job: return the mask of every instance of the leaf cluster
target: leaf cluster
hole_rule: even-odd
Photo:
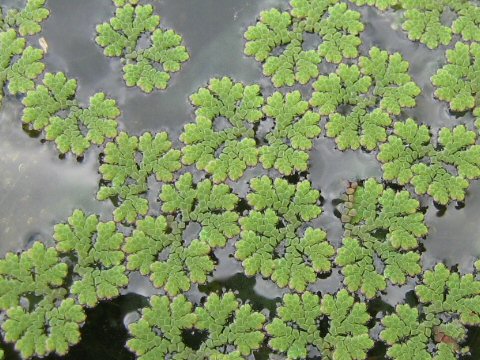
[[[465,192],[469,185],[469,180],[480,178],[480,146],[476,144],[477,134],[469,130],[463,125],[458,125],[452,129],[442,128],[434,139],[426,125],[418,125],[413,119],[408,119],[404,122],[395,122],[393,134],[388,137],[388,142],[381,146],[378,158],[383,165],[383,176],[385,180],[395,180],[399,185],[412,184],[419,195],[428,194],[437,202],[444,205],[453,200],[462,201],[465,197]]]
[[[310,104],[318,109],[320,115],[328,116],[328,121],[326,125],[327,136],[334,138],[340,150],[364,148],[369,151],[376,149],[379,145],[387,140],[387,131],[392,122],[392,115],[399,115],[404,108],[414,107],[416,103],[415,99],[420,93],[420,89],[412,79],[408,72],[409,66],[408,62],[404,60],[400,53],[391,54],[376,47],[370,49],[369,56],[361,56],[356,64],[350,65],[340,64],[334,73],[322,75],[313,84],[314,91],[310,100]]]
[[[318,66],[323,59],[333,63],[339,63],[344,59],[354,58],[358,56],[358,48],[361,43],[359,35],[365,27],[360,20],[360,13],[349,9],[347,5],[336,0],[292,0],[290,9],[286,11],[280,11],[274,8],[260,13],[260,18],[256,25],[250,26],[245,33],[245,54],[263,63],[263,74],[272,78],[273,83],[276,87],[291,86],[296,82],[304,85],[319,74]],[[304,40],[306,34],[312,34],[322,41],[317,49],[307,50]]]
[[[163,182],[173,181],[175,172],[181,168],[180,159],[181,155],[180,151],[172,148],[172,144],[166,132],[161,132],[154,135],[147,132],[138,137],[129,135],[122,131],[115,139],[106,144],[99,171],[104,181],[97,194],[99,200],[112,199],[117,205],[113,215],[116,222],[134,223],[139,215],[143,216],[147,214],[149,207],[148,201],[144,196],[148,190],[148,179],[155,174],[156,180]]]
[[[480,318],[478,310],[480,303],[480,282],[474,278],[473,274],[461,275],[451,271],[442,264],[437,264],[433,270],[426,271],[423,277],[423,282],[414,289],[422,306],[413,308],[406,304],[397,306],[394,313],[386,316],[381,320],[384,328],[380,334],[380,338],[388,345],[387,356],[397,360],[414,358],[424,360],[439,359],[455,359],[469,350],[462,345],[467,336],[467,327],[480,324]]]
[[[372,298],[380,291],[385,289],[388,281],[394,284],[404,284],[409,276],[415,276],[421,272],[420,257],[418,250],[418,240],[426,235],[428,231],[421,211],[419,202],[411,197],[410,193],[406,190],[398,191],[385,187],[374,179],[370,178],[356,188],[350,188],[346,196],[342,220],[346,223],[343,244],[338,250],[335,262],[341,266],[345,284],[349,291],[355,292],[360,291],[368,298]],[[375,264],[379,260],[385,265],[380,268]]]
[[[186,125],[179,139],[186,144],[182,149],[182,163],[186,165],[194,164],[198,170],[204,170],[211,174],[215,182],[224,181],[228,178],[232,180],[238,180],[248,167],[258,165],[258,148],[254,138],[255,132],[253,126],[258,124],[264,117],[261,107],[264,103],[264,99],[257,84],[245,86],[241,83],[235,83],[228,77],[211,79],[207,88],[201,88],[194,94],[189,97],[195,108],[196,122]],[[228,123],[223,125],[220,119],[225,119]]]
[[[115,0],[116,12],[114,17],[108,22],[98,25],[96,41],[104,50],[104,54],[109,57],[120,57],[124,63],[123,70],[124,74],[123,78],[128,86],[138,86],[142,91],[149,93],[156,89],[165,89],[168,85],[172,73],[180,70],[183,62],[189,60],[189,54],[183,43],[182,37],[172,30],[165,30],[160,27],[160,17],[154,14],[154,9],[152,5],[138,5],[136,1]],[[146,46],[142,44],[142,39],[148,39]]]
[[[281,287],[287,286],[297,291],[301,292],[305,290],[307,285],[316,281],[317,274],[331,271],[331,259],[334,254],[334,248],[326,241],[326,234],[323,230],[309,226],[301,231],[302,224],[318,217],[322,210],[318,203],[320,195],[319,191],[312,189],[310,182],[305,180],[295,185],[289,184],[286,180],[278,178],[274,181],[266,176],[250,180],[252,192],[247,195],[247,200],[252,209],[248,214],[240,219],[241,229],[240,239],[236,244],[235,257],[241,261],[247,275],[260,274],[265,277],[269,277]]]
[[[289,359],[306,359],[308,347],[313,346],[322,352],[322,358],[329,359],[342,359],[349,360],[366,358],[368,350],[372,348],[375,343],[370,339],[367,324],[370,318],[365,303],[356,302],[352,296],[345,290],[340,290],[336,295],[325,295],[321,300],[319,296],[306,291],[302,295],[294,294],[286,294],[283,298],[282,305],[278,308],[277,315],[266,327],[267,334],[270,336],[269,345],[275,351],[282,354],[286,353]],[[322,334],[320,330],[322,322],[324,324]]]
[[[150,300],[150,306],[143,309],[141,318],[136,322],[129,325],[129,330],[132,337],[127,343],[127,347],[137,355],[139,360],[144,360],[164,358],[185,359],[242,359],[260,347],[264,337],[262,326],[266,319],[264,315],[253,310],[250,304],[240,304],[233,293],[228,292],[220,296],[214,293],[208,296],[204,304],[195,308],[183,295],[179,295],[172,299],[165,296],[153,296]],[[182,335],[184,331],[199,331],[208,334],[206,339],[202,341],[197,349],[193,349],[184,343]],[[228,354],[224,354],[227,347],[230,349]]]
[[[46,139],[50,141],[54,141],[59,152],[63,154],[70,152],[78,156],[82,155],[94,144],[101,145],[108,139],[116,136],[118,124],[116,120],[120,113],[115,100],[107,98],[104,93],[97,93],[90,98],[88,107],[82,107],[76,98],[77,84],[76,79],[68,79],[63,72],[45,74],[42,83],[27,92],[26,96],[22,101],[25,107],[22,116],[22,121],[30,126],[35,130],[44,130]]]

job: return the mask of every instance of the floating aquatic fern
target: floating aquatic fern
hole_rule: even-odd
[[[403,108],[413,107],[416,103],[415,99],[420,93],[420,89],[412,80],[408,72],[409,65],[399,53],[390,54],[375,47],[370,50],[368,57],[361,56],[357,64],[350,65],[340,64],[335,72],[328,75],[321,75],[313,85],[314,91],[310,100],[310,104],[318,109],[320,115],[328,115],[328,121],[326,125],[327,136],[335,138],[337,145],[340,150],[364,148],[368,150],[374,150],[387,139],[387,130],[392,122],[391,115],[398,115]],[[344,108],[351,109],[349,113]]]
[[[26,47],[26,40],[18,35],[14,29],[9,29],[4,31],[0,31],[0,47],[2,50],[0,56],[0,102],[4,95],[3,90],[6,84],[9,93],[13,95],[24,93],[34,88],[34,81],[43,71],[45,66],[41,61],[43,58],[43,53],[40,49],[36,49],[30,46]]]
[[[18,33],[22,36],[33,35],[38,33],[41,31],[41,27],[40,23],[48,17],[50,12],[45,6],[46,0],[27,0],[24,8],[20,9],[9,9],[6,13],[3,19],[3,27],[13,28],[18,29]],[[1,7],[0,9],[0,15],[1,13]],[[0,28],[2,27],[0,23]]]
[[[354,58],[358,56],[358,48],[361,43],[359,35],[365,27],[360,20],[360,13],[349,9],[347,5],[336,0],[292,0],[290,12],[281,12],[276,9],[263,11],[257,24],[248,28],[245,34],[246,43],[245,48],[245,55],[254,56],[256,60],[263,63],[263,71],[266,76],[271,76],[275,87],[292,86],[296,81],[304,85],[319,74],[318,66],[324,57],[328,62],[339,63],[345,58]],[[304,50],[304,35],[308,33],[317,35],[322,41],[318,48],[314,50]],[[280,54],[276,55],[279,49]]]
[[[299,90],[285,94],[276,92],[267,99],[267,103],[263,108],[266,115],[274,120],[274,128],[265,137],[267,145],[260,147],[260,161],[265,169],[273,168],[277,170],[282,174],[289,175],[295,171],[299,172],[307,170],[308,166],[309,154],[307,151],[313,147],[313,139],[320,134],[321,130],[319,126],[320,116],[310,110],[308,102],[303,100]]]
[[[43,84],[38,85],[34,90],[30,90],[22,101],[25,106],[21,119],[35,130],[44,130],[46,134],[46,139],[55,142],[58,150],[62,153],[71,152],[76,155],[81,156],[94,144],[101,145],[108,139],[116,136],[118,124],[116,120],[120,113],[115,100],[107,98],[104,93],[98,93],[91,97],[89,107],[82,107],[76,98],[77,80],[67,78],[62,72],[54,74],[46,73],[43,79]]]
[[[19,254],[7,253],[4,259],[0,259],[0,309],[6,313],[2,326],[5,341],[15,343],[15,349],[19,351],[23,358],[29,358],[35,355],[42,356],[54,351],[61,355],[65,354],[70,346],[79,342],[80,338],[79,326],[85,321],[85,315],[81,306],[75,303],[73,299],[68,297],[67,283],[68,267],[66,263],[61,261],[59,254],[54,248],[47,248],[41,243],[37,242],[29,249]]]
[[[264,103],[264,99],[260,92],[260,87],[256,85],[245,86],[240,83],[235,83],[229,78],[225,77],[221,79],[211,79],[208,88],[202,88],[190,97],[193,104],[196,108],[196,122],[186,125],[180,139],[186,144],[182,149],[182,162],[187,165],[195,164],[196,168],[211,173],[215,182],[224,181],[227,177],[233,180],[238,180],[243,174],[247,167],[254,166],[258,163],[258,151],[254,135],[253,124],[257,124],[264,117],[261,107]],[[228,125],[218,131],[216,124],[221,116],[228,121]]]
[[[384,174],[384,179],[397,181],[401,186],[410,183],[415,187],[415,192],[421,195],[426,194],[432,196],[435,201],[441,204],[447,204],[453,200],[462,201],[465,197],[465,192],[469,185],[469,180],[480,178],[480,146],[475,144],[477,136],[474,131],[470,131],[462,124],[451,129],[443,128],[439,131],[436,141],[431,137],[428,127],[424,125],[417,125],[413,119],[408,119],[404,122],[395,123],[393,134],[389,136],[388,142],[380,147],[378,158],[383,164]]]
[[[126,269],[123,262],[125,256],[121,248],[124,241],[124,235],[118,231],[114,222],[100,222],[95,214],[88,216],[80,210],[76,210],[68,220],[68,224],[57,224],[55,228],[54,237],[57,242],[57,251],[63,255],[70,255],[75,259],[74,274],[74,281],[69,291],[77,297],[80,304],[92,307],[102,300],[118,297],[120,289],[128,284],[128,278],[125,273]]]
[[[240,219],[242,231],[239,240],[236,244],[236,258],[241,260],[247,275],[261,274],[265,277],[269,277],[281,287],[287,286],[298,291],[304,291],[307,285],[316,281],[318,273],[328,272],[331,268],[331,259],[334,254],[334,248],[326,241],[326,234],[323,230],[309,227],[302,231],[299,235],[302,224],[316,218],[321,212],[321,208],[318,204],[320,193],[312,188],[308,181],[299,182],[296,186],[282,179],[272,180],[265,176],[251,180],[252,192],[246,196],[253,209],[247,216]],[[284,253],[277,252],[280,246],[284,247]]]
[[[154,8],[150,5],[136,5],[137,1],[122,1],[114,1],[117,7],[115,15],[109,22],[98,25],[96,41],[104,50],[104,54],[109,57],[120,57],[123,61],[124,80],[128,86],[137,86],[145,92],[149,93],[156,89],[165,89],[168,85],[172,73],[180,70],[182,63],[189,59],[187,49],[182,44],[183,38],[172,30],[164,30],[160,28],[160,17],[154,14]],[[141,38],[148,36],[148,46],[144,47],[141,44]]]
[[[179,150],[172,149],[172,144],[166,132],[161,132],[154,135],[148,132],[138,137],[122,132],[113,140],[105,146],[104,155],[99,171],[104,181],[97,194],[99,200],[111,199],[120,202],[114,212],[115,221],[131,223],[135,222],[138,216],[147,214],[149,207],[148,201],[144,196],[148,189],[147,181],[153,174],[158,181],[165,182],[174,181],[174,172],[181,168],[180,158],[181,154]]]
[[[480,102],[478,99],[480,95],[480,45],[476,43],[470,45],[459,42],[455,44],[455,49],[447,50],[446,54],[448,62],[443,68],[439,69],[435,75],[431,78],[432,82],[437,88],[434,94],[441,100],[448,101],[451,111],[461,112],[471,110],[475,116],[480,117]]]
[[[359,303],[345,290],[341,290],[337,294],[324,296],[320,302],[320,297],[307,291],[301,295],[293,294],[284,295],[282,305],[278,310],[277,317],[265,327],[268,334],[271,338],[268,343],[277,353],[286,353],[289,359],[307,359],[307,347],[312,346],[317,348],[325,359],[341,359],[349,360],[366,358],[368,350],[373,347],[373,340],[370,339],[367,324],[370,318],[367,312],[365,303]],[[328,316],[327,335],[321,335],[320,326],[323,316]]]
[[[427,234],[428,230],[424,222],[424,216],[419,209],[420,204],[417,200],[412,198],[408,190],[396,191],[385,187],[373,179],[368,179],[363,185],[356,188],[351,188],[347,191],[344,215],[341,219],[346,223],[343,244],[339,249],[335,262],[341,266],[345,284],[349,290],[354,292],[359,291],[369,298],[374,297],[378,292],[385,289],[388,281],[394,284],[404,284],[409,276],[415,276],[421,272],[420,255],[417,250],[419,239]],[[379,271],[374,264],[377,258],[385,265],[383,271]]]
[[[480,315],[478,311],[480,304],[480,283],[472,274],[462,275],[450,271],[442,264],[437,264],[434,269],[425,272],[422,284],[417,286],[415,291],[422,306],[413,308],[408,305],[398,305],[394,313],[382,319],[383,330],[380,334],[381,339],[388,345],[387,356],[393,359],[403,360],[415,358],[424,360],[437,359],[457,359],[460,355],[468,352],[468,348],[462,345],[467,336],[467,326],[480,325]]]
[[[262,314],[254,311],[249,304],[240,305],[234,294],[230,292],[222,295],[211,294],[203,305],[193,309],[193,305],[181,294],[171,300],[165,296],[153,296],[150,300],[150,306],[144,309],[140,320],[128,326],[132,337],[127,343],[128,348],[137,354],[139,360],[155,359],[159,358],[190,359],[241,359],[251,354],[253,350],[258,349],[264,338],[262,327],[266,317]],[[182,332],[191,329],[208,332],[208,337],[200,345],[198,349],[192,349],[183,343]],[[227,345],[230,350],[225,353]]]

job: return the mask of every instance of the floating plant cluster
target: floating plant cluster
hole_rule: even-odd
[[[0,261],[0,285],[1,335],[25,359],[55,353],[63,355],[80,340],[87,309],[119,296],[134,271],[148,278],[158,291],[128,328],[127,348],[141,360],[168,359],[250,359],[262,348],[289,359],[305,359],[315,350],[323,359],[362,360],[379,343],[384,345],[387,358],[402,360],[451,360],[468,354],[467,330],[480,324],[480,261],[471,274],[462,274],[439,263],[432,270],[422,264],[422,242],[428,233],[423,203],[430,196],[438,205],[465,200],[471,181],[480,178],[480,147],[474,122],[430,131],[429,127],[405,116],[404,109],[414,107],[421,90],[409,73],[409,63],[399,54],[373,47],[363,54],[360,45],[364,24],[356,6],[375,6],[382,11],[393,9],[403,14],[403,27],[409,38],[434,48],[451,43],[456,34],[459,41],[445,53],[447,63],[431,79],[437,99],[448,102],[452,111],[470,111],[480,124],[480,44],[480,7],[467,0],[351,0],[354,5],[338,0],[291,0],[288,10],[265,10],[245,32],[245,54],[258,60],[277,90],[267,97],[259,84],[244,84],[227,77],[206,79],[206,85],[189,97],[195,117],[185,125],[177,148],[167,132],[146,132],[138,136],[118,130],[119,106],[104,93],[95,93],[86,105],[76,99],[77,81],[61,73],[44,73],[43,51],[27,45],[27,36],[41,32],[40,23],[50,15],[43,0],[28,0],[23,10],[7,9],[0,15],[0,83],[5,94],[22,96],[24,127],[44,132],[45,140],[54,141],[59,153],[81,156],[94,146],[100,147],[98,201],[111,201],[115,208],[110,222],[76,209],[64,223],[56,224],[51,247],[37,241],[27,251],[6,254]],[[160,19],[151,5],[140,5],[134,0],[114,0],[115,15],[109,22],[97,26],[96,41],[107,56],[122,58],[125,83],[147,92],[167,88],[171,73],[177,72],[189,57],[180,34],[160,28]],[[340,151],[374,152],[383,169],[383,179],[350,179],[338,208],[344,232],[341,244],[335,247],[317,221],[323,212],[321,192],[309,180],[310,151],[323,130]],[[217,267],[216,249],[227,248],[232,258],[240,264],[246,276],[260,276],[286,291],[275,312],[257,308],[230,291],[210,292],[199,302],[189,298],[189,291],[199,284],[206,284]],[[374,319],[367,306],[391,285],[401,286],[414,279],[418,307],[405,301]],[[344,287],[335,293],[313,291],[311,285],[336,267],[340,270]],[[185,332],[203,334],[195,349],[185,341]],[[305,35],[319,37],[318,49],[304,49]],[[443,23],[445,11],[456,15],[450,26]],[[312,89],[309,99],[297,88],[303,86]],[[199,229],[194,239],[187,239],[191,227]],[[323,62],[329,63],[330,72],[321,71]]]

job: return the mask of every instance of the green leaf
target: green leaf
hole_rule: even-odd
[[[280,12],[276,9],[270,9],[272,10],[260,12],[260,21],[254,26],[249,26],[244,36],[247,41],[245,47],[245,54],[249,56],[254,56],[257,61],[265,61],[270,55],[273,50],[279,46],[288,44],[294,35],[294,33],[290,30],[291,22],[291,15],[286,12]]]
[[[426,0],[400,0],[401,6],[406,10],[404,14],[404,20],[402,26],[405,31],[407,31],[409,40],[419,41],[431,49],[437,48],[440,44],[445,45],[449,44],[452,36],[450,27],[446,26],[442,23],[442,16],[446,7],[450,2],[441,1],[433,2]]]
[[[361,106],[356,106],[351,113],[345,116],[338,113],[331,114],[329,122],[326,124],[327,134],[328,137],[334,137],[337,145],[340,150],[350,149],[355,150],[362,147],[370,151],[376,149],[379,144],[387,140],[387,133],[386,128],[390,125],[392,121],[389,115],[378,108],[369,113]]]
[[[345,58],[354,58],[358,57],[358,48],[362,42],[359,35],[364,29],[364,24],[360,21],[361,15],[359,12],[348,9],[347,4],[343,3],[332,5],[328,10],[328,16],[319,21],[318,30],[323,40],[318,49],[320,56],[324,57],[328,62],[339,63]]]
[[[214,78],[210,80],[208,88],[202,88],[190,97],[191,101],[196,108],[196,119],[195,123],[185,125],[184,130],[179,139],[187,145],[182,148],[182,162],[187,165],[195,164],[198,170],[205,170],[213,175],[213,181],[218,182],[226,181],[227,177],[233,180],[238,180],[249,166],[255,166],[258,162],[258,152],[251,123],[258,122],[264,116],[260,108],[264,104],[264,99],[260,92],[260,87],[256,85],[245,86],[241,83],[233,83],[230,78],[225,77],[221,79]],[[227,118],[229,125],[221,124],[222,129],[218,130],[216,123],[220,117]]]
[[[185,346],[182,336],[182,332],[192,328],[196,320],[196,316],[192,310],[192,304],[186,299],[184,295],[180,295],[171,300],[166,296],[152,296],[150,300],[150,306],[142,310],[142,316],[137,322],[130,324],[128,328],[132,338],[127,341],[127,346],[131,351],[135,353],[139,360],[145,360],[162,359],[168,356],[172,356],[179,359],[186,359],[194,352]]]
[[[343,245],[339,250],[335,262],[342,267],[342,272],[345,277],[344,283],[350,291],[360,291],[370,298],[374,297],[377,292],[386,289],[386,279],[395,284],[404,284],[409,276],[415,276],[421,272],[419,252],[415,250],[418,246],[418,239],[425,236],[428,232],[424,218],[424,214],[419,211],[419,201],[412,198],[409,192],[405,190],[401,191],[385,188],[374,179],[368,179],[363,185],[356,188],[348,197],[348,201],[345,205],[346,211],[342,217],[346,223]],[[383,270],[379,270],[376,265],[379,260],[385,265]]]
[[[49,15],[49,9],[45,8],[45,4],[46,0],[27,0],[25,7],[23,9],[19,10],[14,9],[9,11],[6,17],[6,21],[10,27],[14,27],[12,26],[18,27],[18,31],[22,36],[33,35],[38,33],[41,31],[41,27],[40,23],[46,19]]]
[[[320,116],[312,111],[308,110],[309,106],[307,102],[302,99],[301,93],[298,90],[284,95],[280,92],[276,92],[267,99],[267,104],[263,108],[266,115],[274,120],[274,129],[265,136],[268,143],[260,148],[260,160],[264,168],[268,169],[274,168],[284,175],[290,175],[294,171],[307,171],[309,155],[305,150],[310,150],[313,146],[313,139],[320,134],[321,130],[319,126]]]
[[[330,115],[337,111],[339,105],[355,105],[362,101],[362,96],[368,92],[372,82],[371,76],[362,76],[359,67],[355,65],[340,64],[335,73],[331,73],[327,76],[321,75],[313,85],[314,90],[310,102],[311,105],[319,108],[320,115]]]
[[[237,196],[231,192],[231,188],[226,184],[214,185],[208,178],[194,185],[192,173],[186,173],[176,181],[175,186],[166,184],[162,188],[160,198],[163,202],[162,207],[163,212],[181,216],[181,221],[185,223],[191,222],[195,222],[201,225],[201,230],[199,234],[199,239],[214,247],[218,246],[223,247],[229,239],[239,234],[240,230],[237,224],[238,214],[234,210],[239,200]]]
[[[480,41],[480,30],[479,26],[480,22],[480,7],[476,6],[472,3],[466,3],[458,13],[458,18],[453,22],[452,26],[452,30],[454,34],[460,34],[464,41]]]
[[[340,290],[335,296],[327,294],[322,300],[321,305],[321,312],[327,316],[329,320],[329,326],[328,333],[321,344],[322,354],[328,358],[337,359],[365,359],[369,350],[373,348],[374,342],[369,336],[369,330],[367,326],[370,316],[367,311],[367,307],[365,303],[357,303],[351,295],[345,290]]]
[[[115,15],[109,22],[98,25],[96,41],[104,50],[105,55],[111,57],[121,57],[125,64],[123,68],[125,83],[129,86],[137,86],[146,93],[150,93],[155,89],[166,89],[171,78],[170,73],[179,71],[182,63],[189,59],[188,51],[182,44],[183,38],[172,30],[164,30],[159,28],[160,22],[160,17],[154,14],[154,8],[150,5],[136,5],[137,1],[114,0],[117,7]],[[145,49],[140,43],[140,39],[151,34],[148,45]]]
[[[393,7],[398,4],[399,0],[350,0],[357,5],[361,6],[363,5],[374,6],[383,11]]]
[[[404,122],[396,122],[394,125],[394,133],[388,137],[388,142],[380,146],[380,151],[377,157],[379,161],[383,163],[383,176],[385,180],[395,180],[401,185],[409,183],[414,175],[412,169],[413,164],[427,155],[431,152],[430,140],[431,140],[429,129],[424,125],[419,126],[413,119],[408,119]]]
[[[35,49],[29,46],[25,48],[26,42],[24,38],[18,37],[14,29],[10,29],[5,31],[0,31],[0,46],[2,49],[2,53],[0,56],[0,85],[2,89],[0,89],[0,102],[3,97],[3,89],[7,83],[9,93],[15,95],[21,93],[25,93],[34,88],[34,80],[43,72],[45,65],[39,61],[43,59],[43,53],[40,49]]]
[[[147,181],[149,177],[155,174],[157,180],[164,182],[172,181],[175,172],[181,168],[180,157],[180,151],[172,148],[172,144],[166,132],[161,132],[153,136],[149,131],[138,137],[122,132],[115,138],[115,142],[108,142],[105,148],[103,160],[99,170],[105,183],[99,190],[96,197],[100,200],[105,200],[109,198],[118,198],[121,202],[114,212],[115,221],[133,223],[139,215],[146,215],[148,211],[148,200],[141,196],[148,190]]]
[[[268,344],[274,350],[281,353],[286,353],[289,359],[307,358],[307,346],[311,345],[315,345],[321,340],[318,320],[322,314],[319,297],[307,291],[301,295],[293,294],[287,294],[283,296],[282,306],[278,308],[276,317],[265,328],[270,338]]]
[[[35,242],[33,246],[19,255],[11,253],[7,253],[4,258],[0,260],[0,309],[5,310],[19,305],[21,297],[31,294],[38,296],[45,296],[51,293],[53,290],[62,286],[66,278],[68,269],[67,264],[60,261],[57,251],[53,248],[47,248],[41,243]]]
[[[264,315],[258,312],[253,311],[252,307],[248,304],[240,305],[233,292],[227,292],[220,297],[216,294],[210,294],[202,307],[197,307],[195,311],[197,318],[195,328],[200,330],[208,332],[208,338],[200,345],[198,353],[207,355],[229,346],[229,352],[237,352],[245,357],[249,355],[255,350],[259,348],[264,338],[264,334],[261,330],[266,319]]]
[[[414,107],[416,104],[415,98],[420,94],[421,90],[413,81],[411,77],[408,73],[409,63],[405,61],[400,53],[388,54],[388,51],[382,51],[376,47],[372,47],[369,52],[369,58],[360,56],[359,63],[362,73],[371,77],[374,83],[373,94],[379,98],[380,107],[390,113],[398,115],[402,108],[410,107]]]
[[[95,215],[86,216],[81,210],[76,210],[68,220],[68,224],[56,224],[53,238],[57,241],[57,250],[63,254],[73,255],[77,261],[73,271],[80,278],[72,283],[71,292],[77,296],[80,304],[84,304],[91,307],[95,305],[101,300],[117,297],[120,289],[128,284],[128,278],[125,274],[125,268],[122,264],[125,256],[121,248],[125,238],[122,233],[118,232],[114,222],[101,223]]]
[[[320,28],[320,21],[327,10],[330,6],[335,4],[339,1],[335,0],[291,0],[290,3],[292,7],[291,12],[292,16],[302,21],[305,31],[310,32],[319,32]]]
[[[479,88],[478,90],[480,62],[480,45],[475,43],[468,45],[460,42],[456,42],[455,49],[447,50],[447,57],[448,63],[438,70],[436,74],[431,78],[432,82],[437,88],[435,92],[435,96],[444,101],[448,101],[452,111],[459,111],[461,112],[472,109],[475,111],[479,107],[478,98]]]
[[[301,84],[306,84],[313,78],[317,77],[319,73],[318,66],[322,59],[316,50],[310,50],[306,51],[302,49],[302,45],[300,41],[295,39],[289,44],[281,55],[277,56],[270,56],[267,58],[263,67],[263,72],[265,76],[272,76],[272,81],[275,87],[279,87],[287,85],[292,86],[297,82]]]
[[[20,352],[22,358],[29,358],[33,356],[43,356],[51,352],[55,352],[59,355],[65,355],[71,345],[77,344],[80,340],[80,332],[79,328],[86,318],[85,314],[81,306],[76,304],[71,298],[63,300],[57,304],[54,304],[51,299],[45,298],[37,305],[34,310],[30,312],[19,306],[10,308],[7,312],[7,320],[1,325],[5,333],[5,340],[8,342],[15,342],[15,349]]]

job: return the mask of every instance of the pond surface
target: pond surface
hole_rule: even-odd
[[[123,82],[120,60],[105,57],[94,41],[96,25],[110,19],[114,10],[111,0],[47,0],[51,15],[43,24],[43,35],[49,46],[45,61],[49,72],[64,71],[68,77],[78,79],[78,97],[84,104],[94,92],[103,91],[116,100],[123,113],[119,120],[121,129],[137,135],[145,131],[167,130],[176,140],[186,123],[193,121],[193,109],[187,98],[212,77],[228,76],[245,83],[260,82],[266,95],[274,91],[268,79],[262,76],[261,65],[252,58],[243,55],[244,44],[243,33],[248,25],[253,24],[260,11],[274,7],[287,8],[286,0],[164,0],[152,2],[165,27],[172,28],[182,35],[191,57],[179,73],[174,74],[167,90],[145,94],[136,88],[127,88]],[[50,244],[54,224],[65,221],[75,208],[80,208],[89,213],[98,213],[104,221],[112,218],[113,206],[108,202],[98,202],[95,197],[100,179],[97,169],[100,149],[89,151],[81,161],[70,155],[60,159],[53,143],[42,143],[43,135],[25,131],[21,122],[21,98],[5,97],[0,118],[0,254],[24,249],[37,239]],[[407,111],[406,115],[431,126],[433,130],[443,126],[472,122],[468,116],[456,117],[450,114],[446,103],[435,100],[430,78],[444,63],[444,46],[434,51],[418,43],[412,43],[402,31],[394,29],[400,27],[399,14],[394,12],[379,13],[376,9],[352,6],[362,13],[366,28],[362,35],[362,52],[374,45],[392,52],[399,50],[411,65],[411,75],[422,90],[416,108]],[[436,209],[431,200],[421,198],[422,206],[429,206],[425,217],[430,230],[424,245],[423,261],[428,269],[441,260],[449,266],[457,265],[461,272],[471,271],[472,260],[480,255],[478,236],[480,232],[480,182],[474,180],[469,189],[464,206],[454,203],[443,209]],[[133,355],[123,348],[127,334],[124,326],[137,318],[137,310],[147,304],[147,297],[157,292],[146,278],[133,274],[131,283],[120,298],[89,311],[87,322],[82,331],[82,342],[62,359],[134,359]],[[324,211],[318,223],[327,231],[331,244],[340,245],[343,226],[335,214],[335,202],[345,190],[346,181],[381,176],[382,172],[375,153],[340,151],[335,148],[335,142],[322,135],[316,141],[312,153],[309,179],[322,193]],[[199,302],[204,293],[217,288],[238,290],[240,299],[249,299],[255,308],[273,311],[284,291],[268,280],[244,276],[239,262],[228,256],[233,244],[215,252],[220,264],[207,285],[193,288],[189,293],[192,300]],[[416,284],[412,281],[401,289],[392,285],[377,306],[388,307],[402,301]],[[311,290],[329,292],[340,289],[342,277],[334,267],[331,276],[310,286]],[[257,358],[268,358],[267,352],[262,350]],[[480,355],[474,352],[469,359],[478,359]],[[382,359],[383,355],[373,356],[369,359]],[[308,84],[301,91],[310,92]],[[15,359],[11,351],[7,358]],[[35,44],[38,36],[31,39]]]

